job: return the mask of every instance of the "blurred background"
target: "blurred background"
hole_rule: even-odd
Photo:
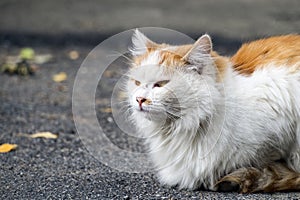
[[[289,0],[285,1],[279,0],[203,0],[199,1],[189,0],[184,1],[180,0],[146,0],[142,1],[134,0],[87,0],[83,1],[65,0],[27,0],[23,1],[17,0],[0,0],[0,40],[1,44],[6,43],[20,45],[39,44],[46,43],[59,45],[70,44],[83,45],[87,44],[91,45],[95,45],[107,37],[124,30],[140,27],[154,26],[173,29],[195,37],[205,33],[231,40],[241,41],[273,35],[292,33],[298,33],[300,28],[300,15],[299,0]]]

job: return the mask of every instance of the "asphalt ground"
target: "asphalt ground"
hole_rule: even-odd
[[[50,62],[41,65],[34,76],[26,76],[0,74],[0,143],[12,143],[18,145],[17,149],[8,153],[0,154],[0,199],[300,199],[300,194],[296,192],[265,194],[254,194],[222,193],[199,190],[195,191],[183,190],[160,185],[153,172],[143,173],[128,173],[115,170],[105,165],[91,153],[81,140],[74,124],[72,109],[72,93],[76,74],[84,60],[91,50],[102,41],[116,33],[132,28],[144,26],[158,26],[176,29],[196,39],[200,35],[205,32],[212,33],[215,49],[229,56],[245,41],[263,36],[290,33],[299,33],[300,26],[299,1],[205,1],[197,3],[192,1],[173,3],[169,1],[160,2],[116,1],[92,1],[78,2],[65,0],[61,1],[4,1],[0,1],[0,54],[1,62],[9,55],[17,55],[22,47],[30,46],[39,54],[47,53],[54,56]],[[111,85],[119,78],[118,61],[106,74],[105,83],[98,83],[95,102],[98,120],[111,142],[122,149],[135,152],[144,152],[142,142],[138,139],[122,134],[113,119],[112,113],[106,109],[110,107]],[[57,139],[30,138],[25,135],[47,130],[58,135]],[[68,80],[58,83],[52,80],[52,76],[60,72],[66,72]],[[71,60],[68,55],[73,49],[79,53],[79,59]]]

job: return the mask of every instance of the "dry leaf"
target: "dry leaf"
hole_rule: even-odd
[[[12,144],[6,143],[1,145],[0,146],[0,153],[4,153],[9,152],[12,150],[16,149],[17,147],[17,145],[16,144]]]
[[[107,113],[111,113],[112,112],[112,108],[103,108],[102,107],[101,112]]]
[[[53,58],[54,57],[50,54],[39,54],[41,55],[36,55],[34,59],[34,63],[39,64],[43,64],[48,62],[52,60]]]
[[[53,77],[53,80],[56,82],[61,82],[67,79],[67,74],[65,72],[61,72],[57,74],[56,73]]]
[[[95,102],[96,105],[101,105],[110,104],[111,102],[111,100],[107,98],[102,98],[100,99],[96,99]]]
[[[79,54],[78,51],[72,50],[74,51],[70,51],[69,53],[69,57],[71,60],[75,60],[79,58]]]
[[[116,75],[116,72],[115,72],[111,70],[108,70],[104,71],[103,75],[106,77],[111,78],[115,75]]]
[[[118,99],[122,100],[120,99],[125,99],[126,98],[127,99],[128,98],[128,94],[126,92],[120,91],[119,91],[117,95],[118,95]]]
[[[40,132],[30,135],[31,138],[43,138],[56,139],[58,136],[57,135],[50,132]]]

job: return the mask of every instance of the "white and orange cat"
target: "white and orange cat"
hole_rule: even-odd
[[[132,118],[141,134],[145,136],[152,160],[157,169],[159,180],[164,184],[192,189],[203,187],[207,189],[216,190],[216,184],[222,177],[241,169],[246,169],[238,177],[245,176],[248,169],[261,169],[281,159],[285,164],[284,168],[297,175],[300,170],[300,35],[290,35],[273,37],[244,44],[232,58],[222,57],[212,50],[212,43],[209,35],[203,35],[194,44],[178,46],[173,46],[166,44],[158,44],[152,41],[136,29],[132,39],[133,45],[132,51],[133,61],[129,74],[127,89],[130,105],[132,109]],[[261,177],[257,177],[257,182],[262,181]],[[274,186],[273,191],[280,190]]]

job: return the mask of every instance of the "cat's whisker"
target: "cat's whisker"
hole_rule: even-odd
[[[114,102],[114,104],[121,105],[128,104],[126,105],[130,106],[130,103],[125,99],[123,100],[119,100],[116,102]]]
[[[117,51],[112,51],[116,54],[110,54],[107,56],[117,56],[125,58],[126,60],[132,62],[132,59],[130,57],[126,56],[124,55],[126,54],[123,54]]]

